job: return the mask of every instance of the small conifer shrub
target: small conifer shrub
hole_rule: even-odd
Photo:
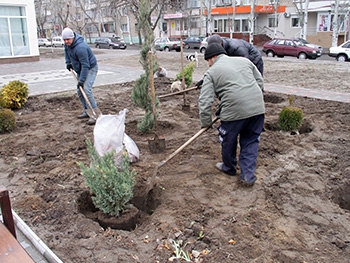
[[[193,79],[193,74],[195,66],[195,65],[194,61],[192,61],[184,67],[184,81],[185,79],[186,88],[188,88],[192,85]],[[176,75],[175,81],[178,81],[176,80],[182,81],[182,71]]]
[[[10,132],[16,127],[16,123],[15,114],[12,110],[3,108],[0,108],[0,133],[9,132]]]
[[[111,216],[118,216],[120,212],[126,209],[128,202],[133,198],[133,189],[136,182],[135,179],[136,173],[134,170],[130,171],[129,162],[129,157],[126,151],[124,149],[119,167],[116,166],[116,152],[112,151],[105,154],[101,157],[97,152],[91,141],[86,139],[91,165],[87,166],[80,162],[78,162],[85,180],[92,194],[92,201],[96,208]]]
[[[26,83],[16,80],[8,83],[9,84],[4,85],[0,91],[0,106],[1,106],[8,109],[19,109],[24,105],[27,100],[29,95],[29,91]]]
[[[293,106],[293,98],[291,95],[289,98],[289,106],[287,106],[283,107],[279,115],[278,123],[277,124],[279,129],[283,131],[292,132],[297,132],[300,128],[302,124],[303,117],[303,113],[302,109]]]

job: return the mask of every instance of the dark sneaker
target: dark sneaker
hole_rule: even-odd
[[[83,114],[77,116],[78,119],[90,118],[89,117],[87,113],[83,113]]]
[[[88,122],[86,123],[89,125],[94,125],[96,122],[97,121],[93,118],[89,118]]]
[[[218,162],[215,166],[216,168],[222,172],[225,172],[223,173],[227,174],[231,176],[235,176],[236,175],[236,171],[235,173],[229,173],[223,170],[223,163],[222,162]]]
[[[250,187],[254,185],[255,181],[253,182],[248,183],[250,182],[246,182],[240,179],[239,182],[239,184],[245,187]]]

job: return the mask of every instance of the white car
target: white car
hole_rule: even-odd
[[[55,47],[62,47],[64,46],[64,42],[62,38],[63,37],[53,37],[52,40],[52,46]]]
[[[38,38],[38,46],[41,47],[51,47],[52,44],[50,43],[52,42],[45,38]]]
[[[200,51],[200,53],[205,53],[205,51],[208,45],[207,41],[208,37],[206,37],[201,41],[199,49]]]
[[[335,57],[337,61],[342,62],[349,61],[350,59],[350,40],[336,47],[330,47],[328,56],[329,55],[331,57]]]

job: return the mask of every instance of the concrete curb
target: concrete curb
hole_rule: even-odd
[[[63,263],[47,246],[28,226],[12,209],[13,218],[14,216],[14,221],[16,226],[23,234],[35,247],[39,252],[48,262],[53,263]]]

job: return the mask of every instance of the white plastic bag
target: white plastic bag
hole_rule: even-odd
[[[119,115],[102,115],[98,117],[94,128],[94,146],[100,156],[102,156],[107,153],[115,149],[117,156],[121,153],[123,146],[125,147],[127,151],[129,156],[130,162],[134,162],[138,161],[139,157],[139,150],[137,146],[133,140],[125,133],[125,118],[127,111],[129,110],[125,109],[121,111],[120,110]]]

